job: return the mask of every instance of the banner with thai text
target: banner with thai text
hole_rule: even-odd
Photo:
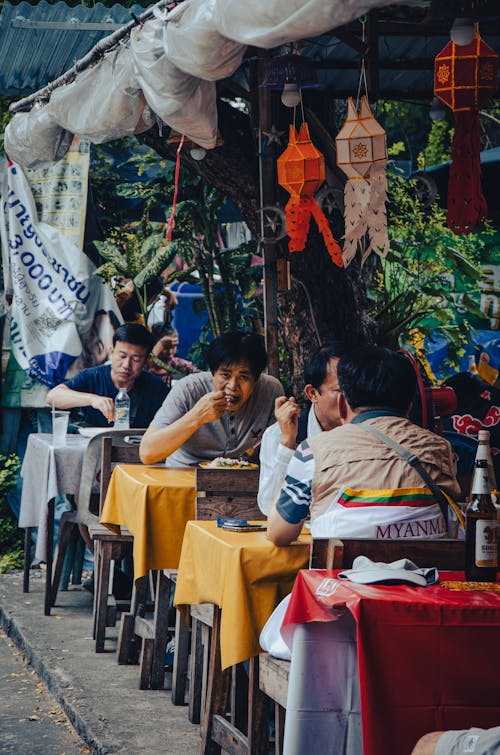
[[[33,194],[23,169],[10,161],[5,172],[2,211],[0,219],[5,286],[12,300],[10,311],[10,336],[12,357],[25,373],[50,388],[55,385],[87,364],[86,351],[95,347],[84,342],[86,336],[93,340],[94,315],[98,312],[117,323],[120,316],[111,292],[100,277],[93,275],[95,266],[81,249],[80,236],[81,207],[74,201],[73,218],[66,230],[75,229],[74,241],[64,228],[57,228],[39,219]],[[59,191],[63,197],[69,187],[61,181]],[[104,352],[95,362],[104,360],[108,351]]]

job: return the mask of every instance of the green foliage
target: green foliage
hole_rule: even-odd
[[[18,527],[14,516],[11,511],[6,499],[6,495],[15,484],[17,479],[17,475],[20,465],[20,460],[15,454],[7,456],[0,455],[0,573],[22,565],[23,550],[22,549],[23,537]]]
[[[7,573],[16,569],[20,569],[23,567],[24,559],[24,553],[23,549],[17,549],[5,554],[0,557],[0,574]]]
[[[423,164],[418,167],[430,166],[440,164],[451,159],[451,143],[453,135],[453,130],[447,120],[433,121],[429,134],[427,144],[423,151]]]
[[[412,183],[393,176],[390,182],[388,223],[390,242],[390,250],[386,258],[379,261],[377,268],[367,286],[370,314],[378,322],[379,342],[392,348],[405,348],[413,351],[414,336],[416,331],[429,338],[444,337],[448,343],[450,363],[456,365],[464,350],[464,345],[470,341],[470,329],[465,315],[482,316],[473,297],[478,290],[480,250],[485,245],[478,234],[455,236],[445,224],[445,211],[434,204],[428,211],[420,203]]]
[[[105,262],[96,272],[109,281],[131,279],[138,297],[145,323],[153,302],[146,300],[146,285],[161,273],[166,285],[173,280],[199,282],[203,295],[203,304],[208,312],[209,324],[200,344],[196,358],[191,355],[195,363],[203,363],[203,339],[208,340],[210,331],[215,337],[225,330],[241,328],[252,329],[253,322],[262,315],[262,304],[257,294],[262,273],[260,266],[250,266],[251,257],[256,251],[256,242],[245,243],[235,249],[220,250],[216,233],[219,214],[226,200],[224,196],[184,169],[180,173],[178,202],[176,207],[173,240],[169,242],[165,240],[166,223],[150,222],[150,213],[164,207],[166,220],[171,215],[173,198],[173,169],[164,162],[160,165],[156,153],[149,153],[133,156],[129,161],[142,176],[152,163],[158,173],[153,179],[116,185],[117,196],[142,200],[143,215],[140,223],[112,229],[104,242],[95,243]]]
[[[5,157],[4,146],[3,142],[5,129],[8,123],[11,119],[12,115],[9,111],[9,104],[15,100],[12,97],[0,96],[0,130],[2,142],[0,152],[0,157]]]
[[[418,154],[424,149],[431,124],[428,113],[428,105],[424,103],[402,102],[384,100],[379,102],[376,114],[377,119],[386,131],[389,154],[393,157],[400,157],[411,160],[415,170]],[[401,145],[405,146],[401,150]],[[397,149],[396,154],[393,149]]]

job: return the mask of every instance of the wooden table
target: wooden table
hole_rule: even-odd
[[[100,520],[111,531],[119,531],[120,525],[126,527],[134,537],[133,549],[135,588],[131,612],[122,615],[118,652],[118,663],[135,662],[135,636],[141,636],[143,641],[140,687],[145,688],[163,689],[165,653],[168,630],[168,617],[170,582],[164,575],[163,570],[177,568],[186,524],[195,514],[195,470],[157,466],[118,464],[113,471]],[[152,621],[141,616],[147,601],[147,576],[152,571],[154,579],[154,617]]]
[[[293,649],[289,681],[284,746],[284,755],[298,755],[306,751],[313,736],[317,751],[329,755],[343,753],[350,755],[397,755],[410,751],[421,735],[432,730],[461,729],[472,725],[487,728],[497,724],[500,719],[500,686],[495,652],[500,642],[500,595],[489,592],[453,591],[438,584],[426,587],[399,585],[364,585],[335,579],[337,572],[319,570],[299,572],[283,623],[282,634]],[[440,572],[440,579],[463,579],[463,574]]]
[[[63,445],[55,445],[52,434],[32,433],[29,437],[21,471],[23,482],[19,521],[19,527],[26,528],[28,538],[33,527],[37,527],[38,531],[35,556],[40,560],[45,561],[47,565],[44,610],[45,615],[49,615],[51,607],[54,522],[54,505],[56,497],[63,494],[74,495],[79,491],[83,460],[90,439],[81,435],[67,435]],[[29,583],[29,568],[25,563],[24,591],[28,591]]]
[[[284,548],[275,547],[267,538],[266,532],[234,532],[218,528],[215,521],[190,521],[186,528],[182,549],[174,604],[180,608],[191,604],[210,603],[216,606],[212,633],[211,652],[205,711],[202,726],[202,753],[213,751],[213,741],[225,746],[231,739],[241,747],[241,751],[257,751],[268,736],[268,730],[262,723],[254,706],[249,705],[248,736],[244,736],[224,719],[229,681],[228,668],[250,658],[249,700],[255,702],[258,695],[258,665],[256,657],[260,651],[259,636],[263,626],[278,603],[291,590],[297,571],[308,564],[311,539],[308,534],[301,535],[298,541]]]

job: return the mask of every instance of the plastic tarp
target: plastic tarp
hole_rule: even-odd
[[[269,48],[325,33],[358,17],[371,8],[387,5],[387,0],[243,0],[186,0],[170,12],[156,8],[152,19],[135,28],[128,39],[108,53],[95,65],[80,73],[72,83],[53,90],[48,103],[37,109],[16,114],[5,130],[5,149],[10,158],[26,167],[38,167],[59,160],[64,153],[60,146],[67,144],[66,133],[77,134],[97,144],[148,130],[156,117],[206,149],[215,148],[217,138],[216,81],[231,76],[239,66],[247,45]]]

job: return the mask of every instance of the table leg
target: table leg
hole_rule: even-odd
[[[31,541],[32,527],[25,527],[24,552],[24,557],[23,580],[23,592],[27,593],[29,590],[30,564],[31,566]]]
[[[46,557],[46,576],[45,591],[44,614],[49,617],[52,604],[52,576],[53,554],[54,521],[55,499],[53,498],[49,500],[47,510],[47,534]]]
[[[214,724],[226,714],[228,707],[231,669],[221,670],[220,636],[221,608],[215,607],[211,642],[209,669],[205,709],[203,713],[202,728],[202,743],[200,751],[201,755],[214,755],[221,752],[221,746],[212,739]]]

